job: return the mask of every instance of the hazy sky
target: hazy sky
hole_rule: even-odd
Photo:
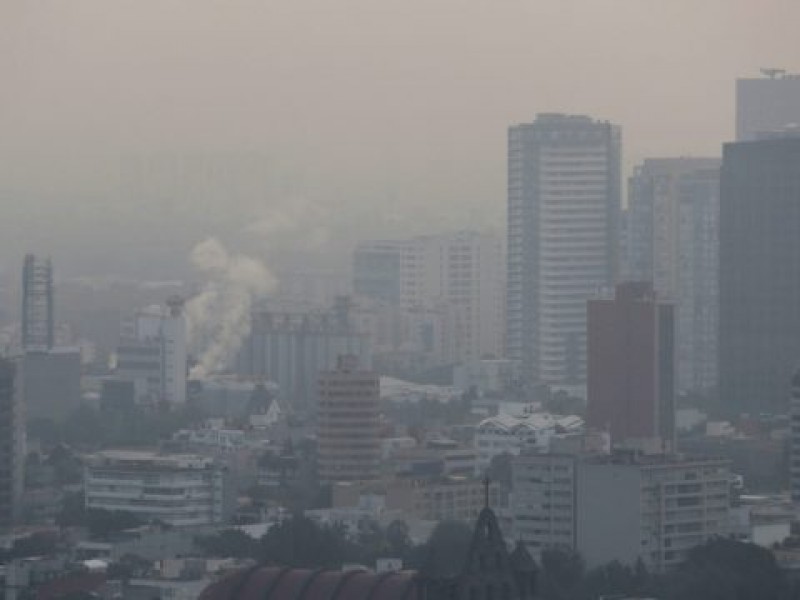
[[[732,137],[734,78],[774,66],[800,71],[800,2],[793,0],[229,0],[1,0],[0,5],[0,184],[3,212],[0,251],[13,256],[28,250],[70,252],[71,273],[94,254],[115,255],[97,248],[116,240],[135,255],[140,242],[150,247],[165,237],[165,223],[178,230],[174,249],[184,255],[190,242],[212,232],[219,213],[224,236],[259,219],[303,219],[305,212],[290,208],[298,199],[309,209],[313,228],[331,222],[330,238],[338,239],[352,225],[348,240],[380,231],[503,224],[505,200],[505,137],[508,124],[530,120],[541,111],[585,113],[622,124],[626,166],[648,155],[718,154],[721,142]],[[183,198],[165,212],[156,199],[142,200],[120,188],[122,157],[209,155],[236,156],[260,156],[267,167],[230,198],[222,190],[201,203],[205,219],[191,217],[192,202]]]

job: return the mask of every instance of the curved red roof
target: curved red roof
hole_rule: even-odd
[[[347,571],[300,569],[273,567],[253,567],[233,574],[211,585],[203,591],[199,600],[421,600],[420,581],[415,571],[401,571],[380,573],[364,570],[353,570]]]

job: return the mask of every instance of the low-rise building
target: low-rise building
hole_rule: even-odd
[[[147,521],[159,521],[175,526],[201,525],[225,522],[232,509],[233,490],[227,470],[213,459],[191,454],[163,454],[151,451],[106,450],[93,455],[87,460],[84,477],[86,507],[115,511],[128,511]]]
[[[662,572],[680,563],[692,548],[714,537],[729,535],[731,505],[729,461],[721,459],[698,459],[671,455],[642,455],[631,452],[587,459],[577,463],[575,483],[576,529],[576,547],[590,568],[616,560],[626,564],[635,564],[640,558],[650,572]]]
[[[475,445],[477,452],[477,469],[481,472],[488,468],[493,458],[502,454],[518,455],[524,450],[546,450],[550,440],[555,434],[582,431],[584,423],[580,417],[573,415],[563,416],[540,412],[531,412],[520,415],[500,414],[481,421],[475,431]]]

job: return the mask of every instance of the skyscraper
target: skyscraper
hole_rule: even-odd
[[[24,257],[22,289],[22,347],[24,351],[46,351],[53,347],[54,341],[54,317],[52,265],[50,259],[43,259],[29,254]]]
[[[649,158],[636,168],[629,182],[626,243],[624,249],[624,278],[636,281],[652,281],[660,299],[674,301],[676,308],[677,381],[679,389],[699,391],[712,389],[716,384],[718,309],[719,158]]]
[[[24,414],[18,387],[19,383],[17,377],[15,364],[8,360],[0,358],[0,531],[8,529],[14,525],[19,513],[21,496],[23,491],[23,473],[25,453],[25,441]]]
[[[790,416],[791,420],[790,475],[790,485],[791,499],[794,504],[800,506],[800,370],[796,370],[792,378],[791,385]]]
[[[764,69],[765,78],[739,78],[736,83],[736,141],[747,141],[757,139],[763,134],[782,130],[792,125],[800,125],[800,75],[787,73],[779,69]]]
[[[800,359],[800,207],[800,137],[784,137],[775,139],[725,144],[723,152],[720,205],[720,283],[719,384],[721,401],[732,410],[751,412],[785,412],[791,377]]]
[[[628,282],[617,285],[614,299],[593,299],[588,303],[588,392],[587,423],[589,427],[610,431],[612,444],[640,440],[660,440],[662,447],[671,448],[674,442],[674,325],[672,304],[658,302],[650,282]]]
[[[330,482],[378,479],[380,472],[380,381],[378,375],[373,372],[359,369],[357,357],[351,355],[339,356],[336,370],[320,372],[319,381],[318,436],[318,469],[320,480]]]
[[[620,129],[610,123],[595,121],[586,116],[542,114],[532,123],[511,126],[508,137],[507,357],[522,361],[522,374],[528,381],[553,384],[584,383],[586,376],[586,301],[602,288],[612,285],[616,277],[620,191]]]

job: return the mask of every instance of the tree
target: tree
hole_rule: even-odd
[[[770,551],[753,544],[718,538],[691,549],[687,558],[674,573],[664,579],[661,594],[666,600],[728,600],[732,598],[739,600],[781,600],[788,597],[789,586],[785,577]]]
[[[203,552],[207,557],[256,558],[259,553],[259,546],[258,542],[248,535],[240,530],[236,529],[228,529],[214,535],[206,536],[201,536],[196,539],[196,544]]]
[[[457,575],[464,567],[472,536],[472,528],[461,521],[447,520],[437,524],[426,543],[416,549],[411,555],[412,566],[419,568],[428,575],[436,577],[445,577]]]
[[[555,547],[546,549],[542,553],[541,562],[542,572],[540,580],[540,595],[546,600],[571,600],[585,573],[585,568],[583,560],[576,552],[568,548]]]
[[[347,562],[351,562],[358,558],[359,552],[357,545],[347,539],[344,528],[336,525],[319,525],[302,515],[296,515],[268,529],[270,530],[259,541],[259,554],[261,560],[268,563],[299,567],[314,568],[327,567],[336,568]]]

